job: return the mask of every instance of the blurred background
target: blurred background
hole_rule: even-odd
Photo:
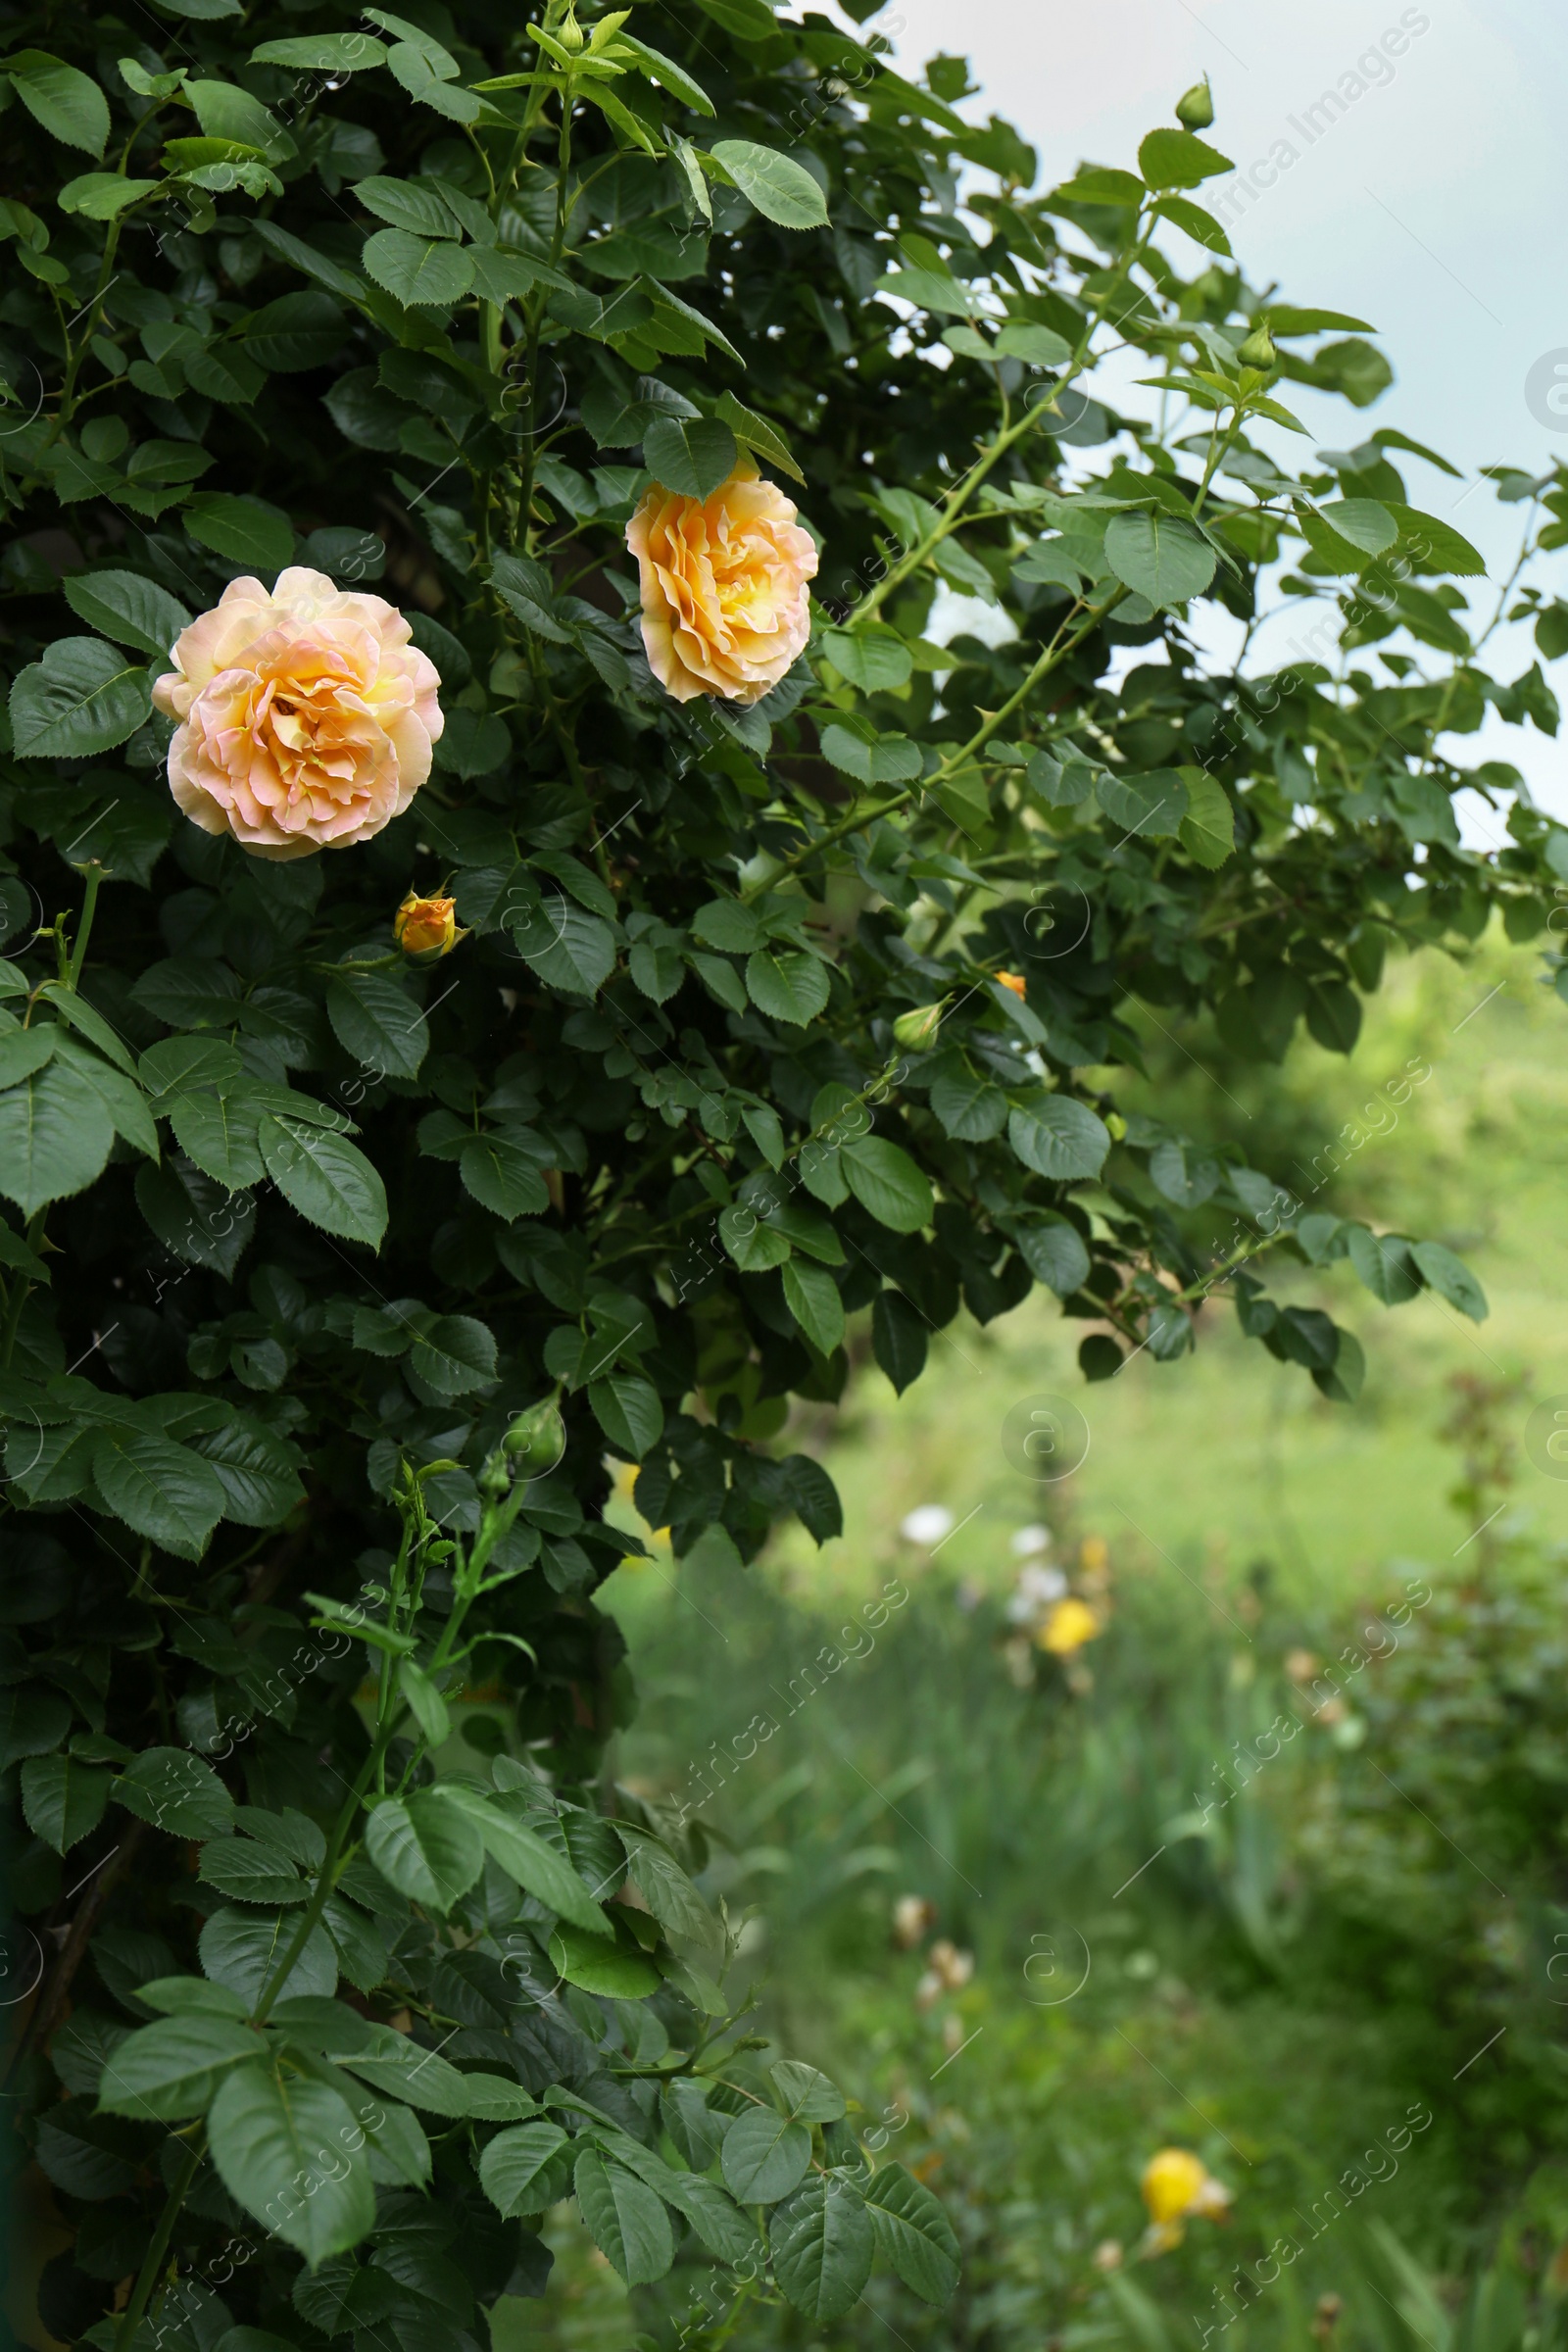
[[[1204,1309],[1196,1362],[1132,1361],[1111,1385],[1084,1388],[1074,1365],[1078,1332],[1044,1296],[998,1322],[962,1319],[901,1402],[859,1340],[843,1408],[800,1415],[784,1441],[826,1461],[846,1501],[846,1536],[817,1551],[797,1528],[740,1579],[694,1558],[626,1563],[601,1595],[625,1630],[642,1699],[613,1766],[640,1792],[700,1813],[757,1999],[756,2029],[831,2070],[858,2099],[858,2129],[942,2193],[965,2247],[964,2283],[940,2316],[880,2275],[854,2314],[818,2338],[788,2310],[686,2311],[679,2281],[632,2299],[562,2209],[552,2226],[561,2292],[548,2306],[502,2306],[496,2340],[615,2352],[654,2326],[698,2344],[983,2347],[989,2352],[1354,2346],[1362,2352],[1525,2352],[1568,2337],[1568,2132],[1562,2026],[1568,2007],[1568,1009],[1542,985],[1540,955],[1493,935],[1460,967],[1418,956],[1395,966],[1348,1060],[1300,1040],[1279,1069],[1237,1068],[1213,1035],[1148,1030],[1149,1102],[1338,1213],[1415,1228],[1462,1251],[1488,1288],[1492,1314],[1478,1328],[1430,1295],[1389,1311],[1341,1267],[1294,1276],[1295,1296],[1357,1329],[1370,1368],[1359,1407],[1340,1408],[1239,1336],[1229,1305]],[[1274,182],[1234,214],[1233,240],[1253,283],[1371,320],[1396,370],[1376,415],[1450,455],[1464,480],[1422,479],[1435,512],[1460,506],[1481,464],[1546,465],[1562,448],[1541,363],[1568,343],[1561,219],[1568,17],[1537,0],[1106,1],[1075,12],[1005,0],[897,0],[875,18],[908,70],[940,48],[973,60],[972,117],[1002,111],[1037,144],[1048,180],[1086,159],[1118,165],[1204,71],[1219,108],[1212,137],[1244,170],[1275,156]],[[1489,745],[1568,821],[1568,775],[1557,740],[1533,733]],[[1391,77],[1355,75],[1368,45],[1401,24],[1411,38]],[[1505,566],[1494,505],[1477,498],[1457,518]],[[1032,1415],[1057,1446],[1042,1478],[1016,1441]],[[1328,89],[1345,101],[1310,140],[1300,126]]]

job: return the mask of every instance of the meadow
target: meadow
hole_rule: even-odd
[[[1367,2345],[1377,2352],[1502,2352],[1554,2338],[1568,2265],[1568,2163],[1558,2034],[1568,1986],[1562,1579],[1568,1497],[1531,1414],[1568,1385],[1561,1167],[1568,1150],[1568,1010],[1541,985],[1539,955],[1494,937],[1461,969],[1418,957],[1396,969],[1348,1060],[1298,1043],[1282,1068],[1240,1072],[1214,1040],[1151,1036],[1151,1083],[1185,1096],[1256,1165],[1308,1172],[1336,1135],[1345,1160],[1311,1204],[1440,1235],[1475,1265],[1493,1311],[1478,1329],[1429,1297],[1387,1310],[1342,1265],[1291,1279],[1362,1337],[1369,1372],[1359,1406],[1338,1406],[1241,1338],[1227,1304],[1205,1307],[1195,1360],[1134,1359],[1114,1381],[1086,1389],[1073,1364],[1081,1328],[1035,1304],[985,1328],[962,1322],[902,1400],[866,1359],[836,1417],[802,1411],[791,1441],[822,1451],[845,1497],[846,1536],[821,1548],[786,1538],[741,1578],[693,1556],[623,1566],[602,1595],[626,1631],[641,1705],[612,1761],[630,1786],[699,1813],[758,2006],[754,2029],[829,2067],[859,2098],[856,2129],[942,2192],[965,2247],[965,2283],[942,2315],[879,2280],[854,2314],[815,2337],[786,2309],[702,2304],[695,2271],[632,2299],[560,2208],[557,2304],[499,2306],[496,2342],[619,2347],[641,2328],[693,2343],[1081,2347]],[[1054,1483],[1022,1476],[1001,1427],[1018,1402],[1054,1394],[1086,1415],[1091,1445],[1080,1469]],[[1139,2196],[1142,2169],[1166,2146],[1191,2150],[1219,2189],[1165,2244]],[[1096,1629],[1074,1645],[1050,1630],[1069,1586]],[[1427,1069],[1391,1119],[1387,1080]]]

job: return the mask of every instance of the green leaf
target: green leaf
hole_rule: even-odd
[[[1453,1306],[1478,1324],[1487,1319],[1490,1310],[1485,1291],[1463,1260],[1440,1243],[1427,1241],[1413,1244],[1411,1254],[1425,1281]]]
[[[475,1881],[483,1868],[484,1843],[466,1812],[445,1801],[434,1790],[416,1790],[409,1798],[385,1797],[368,1815],[365,1843],[370,1859],[388,1882],[413,1900],[445,1915]]]
[[[0,72],[9,76],[24,106],[42,127],[60,141],[101,158],[110,132],[110,111],[103,92],[89,76],[48,53],[26,49],[0,60]]]
[[[1165,196],[1160,199],[1154,209],[1157,215],[1171,220],[1205,249],[1229,256],[1232,249],[1227,233],[1215,217],[1201,207],[1183,197]]]
[[[274,573],[292,562],[295,536],[286,516],[257,499],[215,492],[201,492],[186,502],[180,513],[181,522],[191,538],[233,563],[256,567],[264,573]]]
[[[269,1114],[261,1120],[257,1138],[266,1168],[286,1200],[308,1220],[326,1232],[378,1249],[385,1232],[388,1212],[384,1188],[373,1163],[341,1136]]]
[[[547,2192],[547,2202],[556,2202],[565,2189],[556,2184],[562,2178],[558,2160],[570,2145],[566,2133],[555,2125],[541,2119],[498,2133],[487,2143],[480,2156],[479,2173],[483,2190],[506,2219],[541,2211],[541,2191]]]
[[[211,1839],[203,1846],[198,1874],[203,1884],[212,1886],[234,1901],[261,1904],[272,1909],[307,1900],[311,1888],[295,1868],[289,1856],[270,1844],[237,1837]]]
[[[818,182],[805,167],[771,147],[740,139],[718,141],[710,152],[740,190],[760,214],[777,225],[797,231],[829,225],[827,207]]]
[[[911,781],[920,774],[922,763],[919,748],[902,734],[878,735],[836,719],[823,727],[819,738],[822,755],[834,765],[863,783],[877,785]]]
[[[253,2007],[291,1948],[300,1924],[298,1911],[245,1912],[226,1906],[212,1915],[200,1933],[199,1949],[203,1970],[213,1982],[240,1995],[248,2010]],[[337,1983],[337,1965],[330,1938],[322,1927],[314,1928],[280,1989],[292,1996],[331,1996]]]
[[[213,1768],[184,1749],[153,1745],[136,1756],[114,1784],[113,1794],[121,1805],[144,1821],[183,1839],[203,1839],[225,1834],[233,1828],[233,1803]]]
[[[753,1003],[770,1017],[803,1027],[823,1010],[831,994],[827,966],[821,959],[806,951],[782,952],[759,949],[749,956],[745,969],[746,986]]]
[[[424,1402],[442,1401],[488,1387],[497,1377],[498,1363],[495,1338],[487,1326],[473,1317],[445,1315],[415,1335],[409,1350],[409,1369],[412,1381]]]
[[[146,669],[126,662],[124,656],[97,637],[71,637],[50,644],[40,661],[22,669],[11,686],[9,706],[14,748],[18,758],[82,759],[120,745],[142,725],[150,709],[151,688]]]
[[[847,2112],[847,2103],[844,2095],[825,2074],[805,2062],[788,2060],[775,2062],[767,2071],[790,2116],[808,2125],[842,2120]]]
[[[845,1327],[845,1307],[829,1268],[797,1255],[783,1267],[781,1276],[786,1303],[808,1340],[824,1355],[830,1355],[843,1342]]]
[[[372,36],[359,31],[344,33],[320,33],[267,41],[251,52],[250,65],[273,65],[304,73],[351,74],[385,65],[387,48]]]
[[[863,693],[895,690],[908,681],[914,662],[906,640],[889,625],[873,622],[855,629],[826,629],[821,638],[821,651],[847,680]]]
[[[1359,1343],[1350,1332],[1336,1327],[1334,1359],[1331,1365],[1313,1367],[1311,1376],[1316,1387],[1334,1402],[1354,1403],[1359,1399],[1365,1377],[1365,1357]]]
[[[136,1428],[110,1428],[97,1440],[92,1458],[93,1481],[104,1501],[124,1524],[179,1558],[199,1559],[226,1503],[224,1489],[211,1465],[193,1449]]]
[[[749,2107],[726,2130],[721,2152],[721,2164],[725,2184],[741,2204],[774,2204],[796,2189],[810,2161],[811,2141],[808,2128],[766,2107]]]
[[[245,1415],[238,1415],[226,1427],[194,1440],[197,1448],[212,1466],[225,1494],[223,1518],[238,1525],[262,1529],[277,1526],[306,1496],[293,1449],[282,1438]]]
[[[440,1799],[462,1809],[481,1839],[485,1850],[517,1884],[560,1916],[595,1935],[611,1936],[614,1931],[573,1868],[512,1807],[507,1798],[487,1795],[457,1782],[439,1785]]]
[[[842,1168],[852,1194],[877,1222],[899,1233],[914,1233],[929,1224],[934,1208],[932,1190],[926,1177],[902,1148],[876,1136],[847,1143],[842,1150]]]
[[[931,1108],[946,1132],[954,1141],[986,1142],[1001,1132],[1006,1123],[1007,1106],[1004,1095],[993,1080],[980,1074],[960,1059],[955,1059],[952,1066],[944,1069],[933,1079],[930,1094]]]
[[[1418,1295],[1425,1282],[1407,1238],[1395,1234],[1376,1235],[1360,1224],[1353,1224],[1343,1230],[1350,1262],[1365,1287],[1386,1305],[1401,1304]]]
[[[742,404],[731,391],[726,390],[716,403],[715,414],[733,432],[738,441],[763,463],[777,468],[805,487],[806,480],[778,427],[769,419]]]
[[[819,2327],[842,2318],[858,2302],[869,2278],[875,2243],[872,2224],[860,2192],[847,2182],[815,2176],[775,2207],[768,2224],[775,2278],[791,2303]]]
[[[1063,1217],[1020,1220],[1011,1230],[1016,1249],[1036,1280],[1047,1285],[1058,1298],[1069,1298],[1081,1288],[1091,1270],[1090,1252],[1076,1227]]]
[[[356,2117],[344,2099],[318,2080],[283,2074],[278,2065],[258,2063],[234,2069],[221,2083],[207,2118],[209,2142],[215,2167],[233,2199],[271,2232],[304,2253],[312,2266],[356,2244],[374,2224],[376,2204],[372,2174]]]
[[[925,2301],[940,2307],[953,2296],[961,2269],[958,2243],[941,2205],[933,2193],[895,2161],[877,2171],[865,2192],[877,2243],[905,2284]]]
[[[1411,543],[1410,549],[1422,566],[1461,576],[1485,576],[1486,563],[1475,547],[1448,523],[1404,504],[1387,501],[1387,509],[1399,527],[1401,540]]]
[[[663,1411],[657,1392],[649,1381],[637,1374],[615,1371],[588,1383],[589,1404],[612,1447],[626,1460],[640,1461],[661,1437],[664,1428]]]
[[[357,199],[382,221],[421,239],[460,240],[463,232],[463,223],[435,187],[374,174],[357,183],[355,191]]]
[[[900,1396],[910,1386],[924,1368],[928,1349],[929,1325],[916,1308],[897,1291],[883,1290],[874,1300],[872,1318],[872,1344],[874,1358]]]
[[[409,1657],[402,1657],[397,1664],[398,1688],[416,1719],[426,1741],[432,1747],[439,1747],[450,1738],[452,1729],[450,1716],[444,1697],[427,1674]]]
[[[177,1094],[166,1108],[176,1142],[200,1170],[230,1191],[240,1191],[261,1182],[266,1172],[259,1142],[259,1119],[255,1110],[246,1108],[243,1097],[193,1092]]]
[[[162,181],[125,177],[112,172],[84,173],[60,188],[56,201],[63,212],[97,220],[110,220],[149,195],[159,194],[166,184]]]
[[[448,309],[469,291],[473,282],[473,264],[468,252],[446,240],[416,236],[405,229],[385,228],[368,238],[362,256],[366,271],[407,308]]]
[[[58,1034],[52,1026],[44,1025],[34,1029],[17,1029],[0,1036],[0,1090],[18,1086],[52,1059],[59,1040]]]
[[[710,1944],[719,1941],[723,1931],[715,1914],[710,1911],[685,1871],[661,1841],[630,1824],[616,1822],[612,1825],[627,1856],[630,1877],[652,1914],[671,1937]]]
[[[1150,187],[1159,189],[1183,189],[1199,185],[1203,179],[1236,170],[1235,164],[1188,130],[1161,127],[1147,135],[1139,148],[1139,169]]]
[[[332,1027],[344,1049],[375,1076],[416,1077],[428,1049],[429,1035],[423,1012],[407,987],[387,974],[357,969],[340,965],[327,983],[326,1007]]]
[[[629,1952],[569,1925],[557,1928],[549,1942],[550,1956],[559,1973],[568,1982],[594,1993],[620,1999],[644,1999],[659,1989],[662,1980],[659,1970],[641,1953]]]
[[[464,1146],[459,1164],[464,1187],[476,1200],[507,1221],[543,1213],[549,1206],[549,1193],[542,1171],[544,1164],[534,1139],[493,1130],[470,1140]]]
[[[609,2163],[591,2150],[578,2157],[572,2180],[585,2226],[598,2247],[628,2285],[648,2283],[664,2276],[673,2261],[673,2240],[664,2205],[652,2189],[620,2166]]]
[[[57,1853],[64,1854],[96,1827],[107,1805],[112,1776],[108,1770],[87,1764],[66,1753],[27,1758],[21,1768],[22,1808],[29,1829]]]
[[[1187,790],[1188,807],[1180,826],[1180,840],[1190,855],[1204,868],[1217,869],[1233,852],[1235,844],[1234,812],[1223,787],[1215,777],[1199,768],[1185,767],[1179,771]]]
[[[1019,1158],[1037,1174],[1054,1180],[1071,1180],[1098,1176],[1112,1140],[1105,1125],[1087,1105],[1068,1096],[1051,1094],[1035,1097],[1011,1110],[1008,1122],[1009,1140]]]
[[[1175,606],[1204,592],[1212,579],[1217,561],[1215,551],[1194,526],[1160,511],[1130,510],[1113,515],[1105,530],[1104,557],[1115,576],[1156,608]]]
[[[235,2065],[260,2061],[265,2048],[256,2031],[232,2017],[193,2012],[162,2019],[134,2033],[119,2045],[106,2063],[99,2084],[100,2111],[170,2122],[204,2114],[224,2075]]]
[[[614,968],[615,941],[607,924],[558,892],[545,899],[512,932],[518,951],[545,985],[564,993],[592,998]]]
[[[674,493],[705,500],[730,477],[739,460],[737,439],[728,425],[715,418],[660,416],[650,423],[643,437],[644,462],[658,482]]]

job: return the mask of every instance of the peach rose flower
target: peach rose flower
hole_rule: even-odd
[[[641,570],[642,635],[652,671],[668,693],[682,703],[705,695],[754,705],[777,685],[808,643],[810,628],[808,581],[817,571],[817,553],[793,502],[745,461],[705,501],[651,485],[628,523],[625,540]]]
[[[219,604],[182,631],[172,650],[173,669],[157,680],[152,695],[158,710],[181,722],[171,745],[168,773],[172,794],[182,812],[211,834],[228,833],[255,856],[285,860],[367,841],[406,808],[430,772],[433,745],[443,732],[439,673],[412,644],[409,622],[377,595],[338,590],[327,576],[304,567],[288,567],[270,592],[249,575],[230,582]]]

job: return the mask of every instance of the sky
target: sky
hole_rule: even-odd
[[[1405,471],[1410,503],[1452,517],[1499,571],[1517,553],[1519,510],[1499,508],[1475,469],[1503,462],[1538,473],[1568,453],[1568,8],[1559,0],[1098,0],[1074,8],[1038,0],[890,0],[863,27],[887,35],[906,71],[939,50],[966,55],[981,91],[960,109],[977,122],[998,111],[1039,149],[1044,184],[1064,178],[1082,161],[1132,166],[1142,134],[1171,117],[1176,97],[1206,72],[1217,113],[1207,139],[1262,184],[1233,219],[1231,240],[1250,282],[1293,302],[1343,311],[1373,324],[1396,380],[1371,409],[1356,412],[1288,388],[1289,402],[1323,440],[1344,448],[1381,424],[1395,425],[1446,455],[1466,478],[1454,483],[1414,459]],[[1508,759],[1526,774],[1535,797],[1568,823],[1568,723],[1558,740],[1494,724],[1456,748],[1468,763],[1481,755]],[[1504,635],[1496,672],[1510,678],[1536,658],[1531,636],[1516,628]],[[1568,598],[1568,550],[1544,560],[1553,589]],[[1172,259],[1195,262],[1198,250],[1171,231]],[[1547,672],[1568,706],[1568,663]],[[1343,113],[1318,105],[1329,90],[1345,94]],[[1482,589],[1471,606],[1492,612]]]

